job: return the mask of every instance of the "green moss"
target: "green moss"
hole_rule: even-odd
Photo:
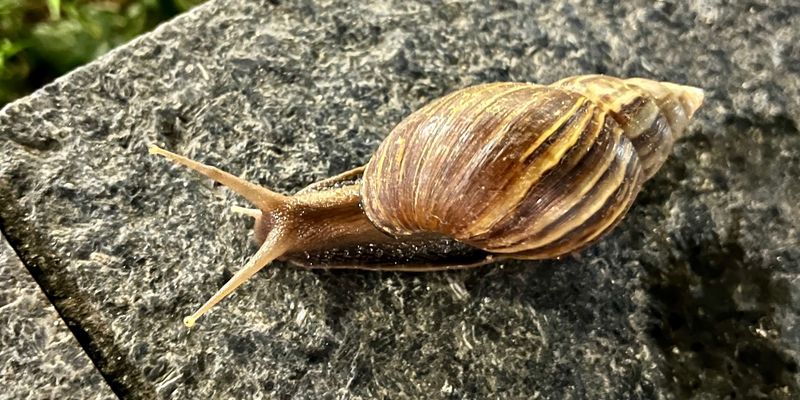
[[[76,67],[86,63],[108,51],[151,29],[160,23],[204,1],[200,0],[118,0],[98,1],[76,0],[0,0],[0,106],[25,95]]]

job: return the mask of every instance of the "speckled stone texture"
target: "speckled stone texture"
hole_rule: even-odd
[[[134,398],[654,398],[790,398],[798,396],[800,281],[800,132],[800,11],[794,2],[691,2],[694,6],[649,2],[455,2],[263,2],[235,0],[210,2],[1,111],[0,124],[0,227],[119,396]],[[145,152],[153,142],[289,194],[323,177],[363,164],[396,122],[432,98],[474,83],[504,80],[546,82],[581,73],[639,76],[703,86],[708,100],[668,163],[646,186],[624,222],[611,235],[578,256],[546,262],[513,262],[460,272],[424,274],[302,270],[280,263],[264,270],[188,332],[180,320],[208,298],[254,252],[247,219],[226,212],[227,206],[245,204],[229,191]]]
[[[112,399],[116,398],[100,374],[55,310],[2,235],[0,235],[0,385],[0,399]]]

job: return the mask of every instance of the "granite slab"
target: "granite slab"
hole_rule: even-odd
[[[0,228],[71,328],[114,391],[124,398],[675,398],[792,398],[798,395],[800,283],[800,132],[800,11],[794,1],[696,2],[511,1],[379,2],[213,0],[0,111]],[[701,86],[706,90],[707,102],[663,169],[646,185],[624,222],[610,235],[578,256],[543,262],[511,262],[458,272],[418,274],[304,270],[276,262],[188,331],[180,321],[213,293],[253,252],[248,221],[225,210],[245,203],[226,189],[147,154],[148,144],[158,144],[288,194],[314,181],[365,163],[387,132],[407,114],[439,95],[474,83],[511,80],[545,83],[583,72],[646,77]]]
[[[0,236],[0,315],[0,382],[3,387],[0,391],[0,399],[112,399],[116,398],[101,374],[95,367],[74,336],[3,236]]]

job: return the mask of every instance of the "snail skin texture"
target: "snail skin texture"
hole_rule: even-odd
[[[242,269],[184,323],[188,326],[271,261],[279,259],[312,268],[355,268],[379,270],[427,271],[472,267],[507,259],[550,259],[585,248],[620,222],[644,183],[658,171],[704,98],[702,89],[638,78],[622,79],[598,75],[570,77],[549,85],[507,82],[483,84],[458,90],[435,100],[402,120],[390,133],[366,165],[310,185],[291,197],[279,194],[225,172],[153,146],[149,150],[229,187],[249,201],[255,209],[233,207],[233,211],[255,217],[255,238],[261,247]]]

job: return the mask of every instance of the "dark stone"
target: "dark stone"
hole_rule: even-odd
[[[114,394],[46,297],[2,235],[0,236],[0,310],[0,382],[3,386],[1,397],[9,399],[36,398],[115,399]]]
[[[485,398],[797,398],[798,392],[800,281],[800,77],[798,73],[800,9],[791,2],[661,3],[482,2],[402,3],[212,1],[0,111],[0,228],[116,393],[129,398],[269,397],[274,398]],[[410,111],[455,88],[492,80],[550,82],[569,75],[598,72],[618,76],[642,76],[705,87],[708,100],[669,161],[645,187],[626,218],[611,235],[575,257],[542,262],[512,262],[459,272],[418,274],[302,270],[280,263],[264,270],[188,332],[180,320],[208,298],[253,251],[247,221],[223,209],[244,202],[221,187],[146,153],[147,144],[156,143],[288,194],[312,182],[365,163],[387,132]]]

